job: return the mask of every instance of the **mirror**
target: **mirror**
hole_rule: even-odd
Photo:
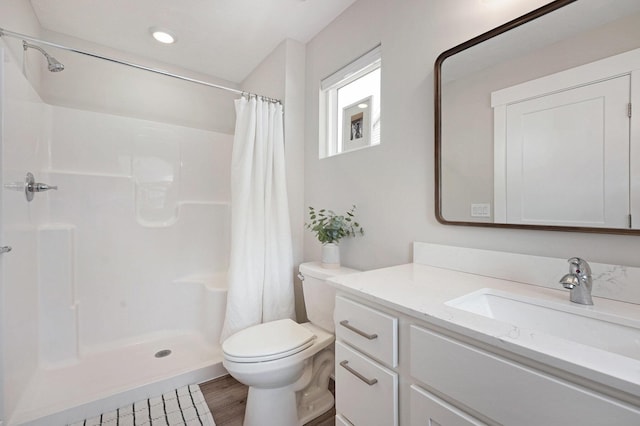
[[[443,224],[626,234],[640,234],[640,113],[630,114],[635,101],[640,109],[640,2],[636,0],[557,0],[440,54],[435,65],[435,125],[436,217]]]

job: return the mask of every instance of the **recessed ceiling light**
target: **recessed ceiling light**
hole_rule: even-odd
[[[361,103],[357,105],[359,108],[364,109],[368,108],[368,104],[364,103]]]
[[[155,27],[151,27],[149,31],[156,41],[166,44],[171,44],[176,41],[176,37],[169,32],[167,30]]]

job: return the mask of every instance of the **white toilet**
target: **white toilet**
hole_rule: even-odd
[[[333,313],[335,302],[335,289],[324,281],[329,277],[356,272],[349,268],[328,269],[322,268],[319,262],[303,263],[299,269],[303,285],[303,293],[309,322],[300,324],[288,319],[269,322],[247,328],[227,338],[222,345],[224,356],[223,364],[229,373],[238,381],[249,386],[244,426],[272,425],[285,426],[295,426],[302,425],[330,409],[334,403],[334,399],[328,388],[329,379],[334,367],[334,355],[333,351],[334,333]]]

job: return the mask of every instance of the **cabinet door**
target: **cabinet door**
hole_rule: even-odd
[[[341,414],[354,426],[398,426],[398,377],[396,373],[387,369],[351,348],[340,342],[336,342],[335,348],[336,372],[336,411]]]
[[[423,389],[413,385],[411,387],[410,413],[411,421],[410,426],[485,426],[485,424],[456,408],[439,398]]]

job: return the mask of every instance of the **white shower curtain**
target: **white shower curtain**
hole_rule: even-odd
[[[236,123],[232,157],[231,186],[231,244],[226,315],[221,337],[221,342],[232,334],[251,325],[283,318],[294,318],[293,267],[292,244],[286,187],[282,106],[278,103],[268,102],[252,95],[249,99],[243,97],[235,101],[236,113]]]

